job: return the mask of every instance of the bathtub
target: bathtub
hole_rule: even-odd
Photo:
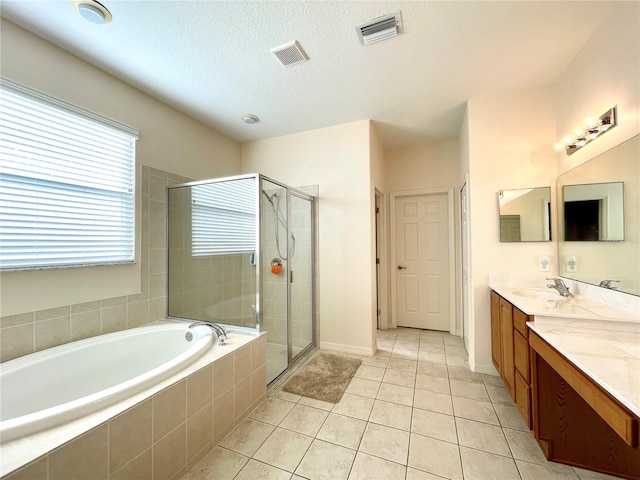
[[[0,444],[70,421],[101,409],[145,389],[185,368],[214,346],[214,335],[208,327],[197,327],[190,330],[194,336],[189,342],[185,337],[189,322],[175,322],[145,326],[86,339],[48,349],[0,364]]]

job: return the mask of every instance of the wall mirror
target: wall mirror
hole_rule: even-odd
[[[551,191],[550,187],[507,190],[498,191],[500,230],[500,242],[524,242],[551,241],[551,218],[550,197]]]
[[[635,136],[593,159],[559,176],[557,180],[558,190],[558,209],[560,234],[559,249],[559,274],[564,277],[633,294],[640,295],[640,136]],[[579,210],[589,203],[588,212]],[[576,206],[566,206],[572,202],[577,202]]]

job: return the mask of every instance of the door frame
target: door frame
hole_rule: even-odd
[[[385,196],[379,189],[375,188],[374,194],[375,198],[374,207],[379,210],[373,213],[376,215],[376,254],[379,262],[376,266],[376,277],[377,287],[376,289],[377,303],[380,313],[376,315],[376,329],[387,329],[392,327],[388,313],[388,282],[385,280],[388,278],[387,257],[387,242],[386,207]]]
[[[455,258],[456,245],[454,223],[454,187],[437,188],[392,192],[390,194],[390,226],[389,230],[390,244],[390,266],[389,271],[391,283],[391,316],[390,327],[397,327],[397,286],[396,267],[397,263],[396,258],[396,217],[395,213],[396,199],[399,198],[413,196],[428,196],[433,195],[446,194],[447,198],[449,249],[449,313],[450,319],[449,330],[450,334],[456,331],[456,291],[455,287],[456,283]]]

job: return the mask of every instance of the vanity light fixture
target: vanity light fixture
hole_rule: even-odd
[[[578,150],[597,138],[617,125],[617,107],[615,106],[597,118],[590,118],[586,120],[581,127],[576,129],[572,134],[567,135],[559,142],[554,145],[554,149],[559,152],[564,150],[567,155],[571,155]]]
[[[107,8],[96,0],[71,0],[71,3],[74,9],[86,20],[95,24],[106,24],[112,22],[112,15]]]

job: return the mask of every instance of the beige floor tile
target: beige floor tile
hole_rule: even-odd
[[[379,368],[381,367],[365,364],[363,359],[363,364],[359,367],[355,374],[355,377],[378,382],[381,382],[383,377],[385,373],[385,368]],[[385,362],[385,366],[386,368],[386,360]]]
[[[249,460],[249,458],[234,452],[230,451],[218,446],[213,449],[199,461],[191,471],[191,473],[195,472],[195,476],[198,480],[233,479]]]
[[[532,463],[546,464],[547,461],[531,432],[515,430],[506,428],[503,430],[512,454],[513,458]]]
[[[440,364],[436,364],[429,362],[423,362],[419,361],[417,368],[417,373],[427,375],[445,378],[448,378],[448,370],[446,365]]]
[[[444,354],[445,353],[445,349],[444,345],[435,343],[421,343],[419,349],[419,351]]]
[[[464,341],[461,337],[455,336],[448,334],[443,334],[443,340],[446,346],[453,346],[464,347]]]
[[[444,346],[444,344],[443,340],[441,336],[434,336],[429,335],[425,336],[421,336],[420,340],[420,344],[421,346],[427,343],[435,344]]]
[[[529,432],[530,431],[523,418],[518,408],[516,407],[506,405],[494,404],[493,407],[497,415],[499,421],[503,428],[507,428]]]
[[[378,348],[383,349],[391,349],[394,347],[396,340],[391,338],[378,338],[376,342]]]
[[[349,476],[349,480],[371,480],[375,479],[394,480],[405,480],[406,470],[405,466],[363,453],[364,452],[358,452]]]
[[[419,336],[412,335],[408,337],[404,336],[402,338],[399,336],[394,346],[394,348],[418,351],[419,347]]]
[[[362,358],[362,365],[364,365],[382,368],[386,368],[390,358],[390,356],[384,355],[380,355],[376,354],[375,356],[367,357]]]
[[[484,384],[472,383],[464,381],[454,380],[450,380],[451,395],[455,396],[490,402],[489,396],[485,387]]]
[[[504,405],[515,406],[515,404],[512,399],[506,388],[488,385],[485,386],[485,387],[489,395],[491,402],[495,404],[500,404]]]
[[[516,464],[520,473],[522,480],[538,480],[542,479],[547,480],[578,480],[578,476],[570,466],[549,462],[544,465],[534,464],[526,462],[520,460],[516,460]]]
[[[369,420],[371,422],[403,430],[410,430],[411,422],[412,408],[408,406],[377,400],[375,400],[373,408]]]
[[[275,426],[246,418],[220,442],[220,446],[224,447],[228,449],[247,456],[252,456],[273,431]]]
[[[327,411],[302,405],[296,405],[287,415],[280,424],[280,427],[310,436],[315,436],[329,414]]]
[[[505,457],[464,447],[460,447],[463,471],[465,480],[503,480],[508,479],[519,480],[520,476],[514,460],[510,458]]]
[[[300,463],[296,469],[296,473],[304,477],[314,480],[346,480],[348,476],[356,455],[356,451],[316,439],[315,439]]]
[[[358,449],[367,424],[366,421],[333,413],[331,412],[321,428],[316,437],[317,438],[352,449]]]
[[[277,428],[252,457],[257,460],[287,471],[293,472],[306,452],[314,438],[281,428]]]
[[[363,436],[359,451],[404,465],[407,465],[407,457],[409,445],[409,432],[396,429],[372,423],[368,423]]]
[[[433,474],[456,480],[462,480],[463,476],[462,473],[461,462],[458,445],[412,433],[409,454],[408,466]],[[409,472],[407,472],[407,478],[409,478]]]
[[[332,412],[339,414],[358,418],[363,420],[367,420],[373,406],[374,399],[357,395],[353,395],[348,393],[345,393],[337,404],[333,408]]]
[[[408,406],[412,406],[413,402],[413,394],[414,390],[413,388],[390,384],[382,383],[377,395],[377,399]]]
[[[475,383],[483,384],[482,375],[471,371],[465,367],[458,367],[452,366],[448,367],[449,377],[450,379]]]
[[[448,344],[446,340],[445,341],[445,352],[447,355],[451,355],[463,357],[468,357],[468,354],[464,346],[458,345],[454,345]]]
[[[468,368],[468,359],[465,355],[465,357],[454,355],[446,355],[446,362],[447,366],[455,366]]]
[[[442,480],[443,478],[442,476],[434,475],[430,473],[424,472],[424,471],[409,467],[407,467],[406,480]]]
[[[447,378],[429,375],[418,374],[416,378],[415,388],[425,390],[427,390],[439,393],[450,394],[449,380]]]
[[[500,425],[492,404],[488,402],[475,400],[467,398],[452,396],[454,414],[455,416],[495,425]]]
[[[453,443],[457,443],[457,432],[454,417],[449,415],[415,408],[413,411],[411,427],[412,433],[416,433],[422,435]]]
[[[482,374],[481,375],[481,376],[485,385],[491,386],[504,387],[504,383],[500,377],[496,375]]]
[[[282,388],[278,388],[271,396],[279,399],[294,403],[297,403],[302,397],[303,396],[299,395],[288,392],[283,391]]]
[[[399,358],[391,358],[388,363],[387,368],[398,370],[406,371],[416,373],[417,364],[417,360],[410,360]]]
[[[455,418],[458,437],[460,446],[465,446],[491,453],[511,457],[511,452],[501,427],[497,426],[465,419],[461,418]]]
[[[358,378],[353,377],[351,380],[345,391],[350,394],[364,396],[364,397],[375,398],[377,394],[378,390],[380,386],[380,382]]]
[[[298,403],[301,405],[303,405],[328,411],[330,411],[334,408],[335,404],[330,402],[327,402],[307,397],[302,397]]]
[[[253,459],[251,459],[234,479],[235,480],[254,480],[258,479],[265,480],[289,480],[291,477],[291,473],[277,468],[267,464],[259,462]]]
[[[589,470],[583,469],[577,467],[573,467],[575,472],[581,480],[621,480],[620,477],[617,477]]]
[[[453,415],[453,410],[451,396],[449,395],[424,390],[416,389],[414,396],[414,407],[446,414]]]
[[[295,405],[294,403],[274,398],[269,398],[249,414],[249,418],[253,419],[274,425],[278,425]]]
[[[422,362],[427,362],[439,364],[446,364],[446,356],[444,353],[440,353],[430,352],[422,350],[420,351],[418,356],[418,360]]]
[[[404,359],[414,361],[418,361],[418,350],[412,350],[394,347],[391,357],[393,358]]]
[[[385,373],[382,381],[385,383],[399,385],[413,388],[415,383],[416,375],[415,373],[406,371],[387,369]]]

